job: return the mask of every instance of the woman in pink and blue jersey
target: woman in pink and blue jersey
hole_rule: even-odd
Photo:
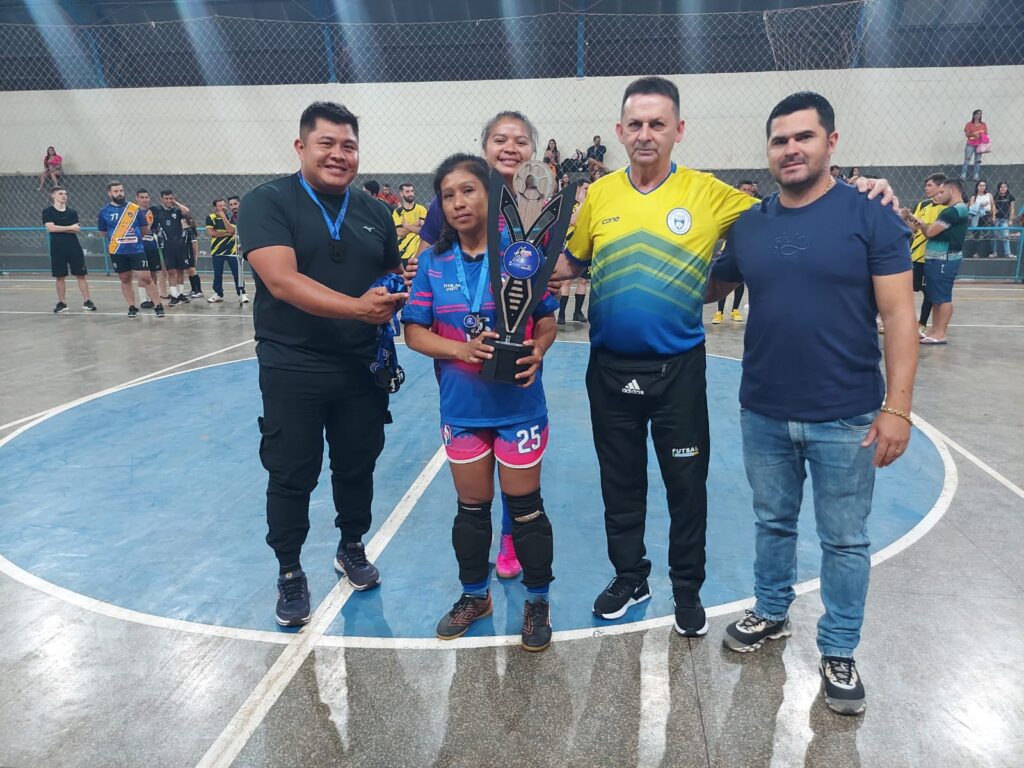
[[[552,533],[540,493],[541,461],[548,439],[547,408],[541,381],[541,361],[557,335],[554,314],[558,300],[545,293],[528,324],[526,342],[532,353],[518,362],[527,368],[517,375],[519,386],[493,382],[479,376],[483,362],[493,355],[495,307],[488,280],[487,223],[489,166],[482,158],[458,153],[445,160],[435,172],[434,189],[442,205],[445,223],[437,242],[419,256],[419,267],[403,317],[408,347],[435,359],[440,389],[441,431],[458,496],[458,508],[451,535],[459,566],[462,595],[438,624],[437,637],[450,640],[464,635],[474,621],[492,614],[489,586],[489,557],[492,535],[490,510],[494,495],[494,464],[513,524],[512,534],[528,594],[524,610],[522,644],[527,650],[540,651],[549,645],[551,632],[547,587],[552,580]]]

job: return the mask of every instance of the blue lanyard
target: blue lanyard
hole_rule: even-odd
[[[469,312],[475,314],[480,312],[488,280],[488,258],[486,250],[482,261],[474,298],[471,294],[468,284],[463,259],[463,254],[457,241],[452,247],[455,258],[455,264],[461,290],[469,304]]]
[[[332,221],[330,216],[324,206],[318,198],[314,190],[299,172],[297,175],[301,185],[309,196],[321,211],[331,237],[335,241],[340,241],[341,228],[346,215],[349,201],[350,189],[346,189],[340,211],[336,219]]]

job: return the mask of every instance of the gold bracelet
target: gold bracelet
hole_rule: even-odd
[[[908,424],[913,425],[913,421],[910,415],[901,410],[889,407],[883,404],[879,411],[888,413],[902,418],[908,422]]]

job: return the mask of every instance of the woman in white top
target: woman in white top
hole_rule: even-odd
[[[995,207],[993,195],[987,189],[987,183],[979,180],[976,185],[976,189],[969,202],[969,227],[985,227],[992,226],[993,222],[992,216]],[[974,247],[970,249],[973,255],[981,257],[988,257],[992,255],[992,242],[983,232],[974,243]]]

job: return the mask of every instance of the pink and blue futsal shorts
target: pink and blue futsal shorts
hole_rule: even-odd
[[[546,416],[539,419],[494,427],[464,427],[442,424],[441,432],[448,459],[453,463],[471,463],[485,457],[493,451],[498,462],[511,468],[523,469],[535,466],[543,458],[548,440],[548,420]]]

